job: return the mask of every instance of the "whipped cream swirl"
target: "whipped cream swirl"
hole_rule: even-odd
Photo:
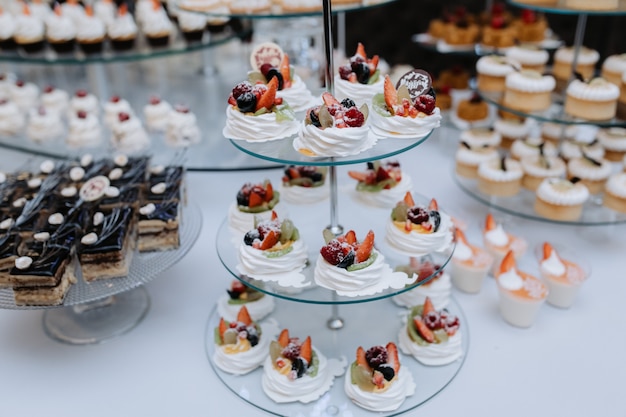
[[[266,252],[241,243],[238,254],[239,258],[239,264],[235,267],[241,273],[249,277],[262,281],[266,281],[278,282],[279,285],[285,287],[302,287],[307,286],[311,283],[306,282],[306,277],[300,272],[307,266],[308,258],[308,250],[302,239],[292,242],[292,250],[288,253],[282,256],[276,257],[268,257]]]
[[[459,328],[454,335],[449,337],[447,341],[443,343],[430,343],[425,346],[420,345],[412,341],[408,335],[406,326],[403,326],[400,330],[398,335],[400,348],[403,353],[414,357],[422,364],[430,366],[439,366],[449,364],[462,357],[462,334]]]
[[[423,117],[403,117],[398,115],[388,116],[383,116],[375,111],[370,112],[371,121],[370,128],[374,134],[382,138],[396,138],[417,139],[425,137],[434,129],[440,126],[441,116],[440,109],[436,107],[431,115],[426,115],[422,113]]]
[[[355,384],[351,384],[351,378],[348,371],[345,377],[344,388],[346,395],[357,405],[365,409],[377,412],[393,411],[400,407],[406,397],[413,395],[415,393],[416,385],[410,372],[406,367],[401,367],[396,377],[392,382],[390,387],[385,392],[367,392],[362,390]]]
[[[226,111],[227,117],[226,124],[222,132],[226,138],[238,140],[245,140],[249,142],[263,142],[281,139],[295,135],[299,129],[299,124],[295,119],[295,115],[291,112],[291,120],[277,121],[277,115],[273,112],[266,113],[256,116],[251,113],[243,113],[234,107],[229,105]],[[280,111],[288,111],[286,108]]]
[[[434,252],[444,251],[448,249],[453,239],[452,226],[452,222],[449,216],[443,212],[439,212],[441,217],[440,225],[437,231],[433,233],[422,233],[412,230],[408,233],[403,229],[401,230],[389,216],[386,226],[386,234],[385,239],[394,251],[410,257],[419,257]]]
[[[324,129],[318,128],[311,124],[306,126],[304,122],[297,136],[293,142],[294,149],[311,156],[330,157],[332,156],[341,157],[356,155],[372,147],[376,143],[377,139],[374,135],[370,135],[368,126],[340,128],[335,127],[331,127]]]

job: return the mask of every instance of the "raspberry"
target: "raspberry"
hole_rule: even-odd
[[[366,359],[368,363],[371,367],[375,369],[384,364],[387,363],[388,357],[386,349],[382,346],[374,346],[367,350],[366,355]]]
[[[428,313],[427,313],[425,317],[423,319],[428,328],[432,330],[436,330],[441,328],[443,327],[439,313],[435,312],[436,311],[432,311]]]
[[[407,215],[407,219],[413,223],[418,225],[428,221],[429,219],[429,214],[424,208],[420,207],[413,207],[408,210]]]
[[[83,119],[87,118],[87,112],[83,111],[84,110],[79,110],[77,113],[77,117],[81,119]]]
[[[232,93],[233,97],[236,99],[241,95],[246,92],[248,92],[252,90],[252,85],[247,81],[245,81],[238,84],[233,88]]]
[[[351,127],[362,127],[365,121],[364,116],[355,106],[345,112],[344,116],[344,120],[347,125]]]
[[[344,252],[342,243],[335,239],[332,239],[328,244],[324,246],[320,249],[320,253],[325,260],[332,265],[339,265],[343,261],[346,256]]]
[[[291,342],[290,342],[281,352],[284,357],[292,361],[294,361],[299,357],[300,353],[300,346],[295,343]]]
[[[267,76],[269,70],[273,68],[271,64],[269,63],[263,63],[259,69],[261,73],[265,76]]]
[[[478,93],[474,93],[469,100],[469,102],[475,104],[483,102],[481,97]]]
[[[342,80],[348,80],[352,71],[351,67],[348,65],[344,65],[340,67],[339,68],[339,74]]]
[[[435,100],[432,96],[428,95],[421,95],[417,97],[414,105],[417,110],[424,113],[428,115],[432,114],[435,108]]]
[[[118,119],[121,123],[122,122],[126,121],[130,119],[130,115],[128,113],[124,112],[120,112],[119,114],[118,112]]]

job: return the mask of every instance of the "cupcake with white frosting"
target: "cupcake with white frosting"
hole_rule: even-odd
[[[25,118],[15,103],[6,98],[0,98],[0,134],[8,136],[14,135],[20,131],[25,125]]]
[[[601,78],[595,78],[589,82],[585,82],[578,80],[574,80],[567,86],[564,111],[571,116],[587,120],[607,120],[615,117],[617,109],[617,101],[620,94],[620,89],[615,85]]]
[[[614,162],[620,162],[626,154],[626,129],[622,128],[608,128],[599,130],[596,137],[600,144],[604,149],[604,157],[608,160]],[[595,157],[589,153],[586,152],[588,156]]]
[[[69,119],[69,130],[66,139],[66,143],[72,147],[94,147],[100,144],[102,137],[102,133],[100,123],[97,117],[93,114],[83,111],[79,111]]]
[[[548,63],[549,55],[547,51],[531,44],[521,44],[523,45],[514,46],[506,50],[505,55],[508,58],[520,64],[521,68],[536,71],[540,73],[544,72],[547,61]]]
[[[74,47],[76,38],[76,25],[70,16],[63,13],[61,6],[57,4],[54,9],[54,13],[50,14],[45,20],[46,32],[46,37],[48,42],[57,53],[67,53],[72,51]]]
[[[15,18],[15,22],[16,26],[13,37],[18,46],[23,49],[26,53],[36,53],[41,51],[44,47],[45,33],[45,25],[42,19],[32,14],[28,5],[24,4],[22,13]]]
[[[617,173],[610,176],[606,183],[604,192],[603,205],[619,212],[626,213],[626,172],[620,172],[622,173]]]
[[[111,129],[120,122],[118,115],[121,113],[125,113],[133,116],[133,111],[128,101],[124,99],[117,95],[114,95],[109,98],[109,100],[103,104],[104,114],[104,119],[105,125]]]
[[[69,103],[68,114],[69,119],[76,117],[77,113],[81,111],[98,117],[100,112],[100,105],[98,100],[95,95],[90,93],[83,89],[78,89],[75,93],[70,99]]]
[[[150,97],[149,102],[144,106],[143,110],[145,123],[147,128],[152,131],[162,132],[166,130],[169,115],[172,110],[172,106],[166,101],[155,95]]]
[[[528,119],[523,121],[516,118],[506,119],[499,118],[494,121],[493,129],[500,134],[501,138],[500,146],[505,149],[510,149],[510,148],[514,141],[525,138],[529,135],[531,122]]]
[[[518,72],[513,72],[507,75],[505,83],[506,87],[503,100],[503,104],[511,109],[525,111],[539,111],[546,110],[551,104],[551,93],[555,89],[556,83],[554,77],[530,70],[523,70]]]
[[[98,53],[102,51],[103,43],[106,36],[106,29],[104,21],[95,14],[91,6],[87,5],[85,8],[85,16],[77,22],[77,28],[76,39],[82,52],[86,54]]]
[[[506,57],[494,55],[480,57],[476,64],[477,80],[479,90],[487,92],[503,92],[505,89],[505,80],[507,75],[516,71],[519,69],[519,63]]]
[[[468,144],[471,148],[488,147],[496,147],[500,145],[502,137],[499,131],[494,128],[470,128],[470,129],[462,131],[459,140]]]
[[[578,178],[582,184],[586,186],[591,194],[597,194],[602,192],[605,183],[612,171],[612,167],[610,162],[604,159],[595,159],[585,155],[582,157],[569,160],[567,166],[569,178]]]
[[[465,142],[462,141],[455,154],[455,171],[460,176],[473,179],[478,177],[478,168],[482,162],[500,158],[500,155],[496,147],[482,146],[473,147]]]
[[[29,138],[37,142],[43,142],[55,139],[60,137],[64,131],[64,127],[59,113],[47,110],[45,107],[41,106],[39,108],[29,110],[29,119],[27,127],[27,134]]]
[[[515,141],[512,145],[510,151],[511,157],[515,159],[520,160],[526,157],[533,156],[543,155],[551,157],[557,155],[557,148],[552,143],[544,141],[541,137],[528,137],[527,138]]]
[[[589,196],[589,192],[586,186],[580,182],[575,182],[560,178],[547,178],[541,182],[536,191],[536,197],[534,205],[535,212],[541,216],[552,220],[571,221],[577,220],[581,217],[584,203],[586,202]]]
[[[613,55],[607,57],[602,64],[601,70],[601,74],[602,78],[603,78],[619,87],[621,84],[622,75],[626,72],[626,53]]]
[[[561,178],[565,177],[567,171],[565,162],[560,158],[556,156],[535,155],[533,156],[527,156],[521,159],[521,163],[524,174],[522,181],[522,186],[528,190],[535,191],[543,180],[547,178]]]
[[[600,57],[598,51],[582,46],[578,51],[573,47],[561,47],[554,53],[554,62],[552,72],[559,83],[560,89],[564,88],[571,75],[574,58],[577,55],[577,63],[575,71],[581,75],[584,80],[592,78],[595,70],[595,66]]]
[[[114,20],[109,24],[107,26],[107,34],[111,42],[111,45],[114,50],[122,51],[131,49],[134,45],[138,32],[138,28],[132,16],[128,11],[126,3],[123,3],[118,10]]]
[[[148,8],[143,18],[141,27],[143,32],[147,39],[149,44],[154,47],[159,47],[167,45],[173,30],[173,25],[163,7],[158,0],[152,0],[151,5],[153,7]]]
[[[11,99],[18,107],[21,111],[26,112],[35,107],[37,104],[39,96],[39,88],[33,83],[17,79],[14,83],[9,85],[9,95]]]
[[[481,163],[478,167],[478,188],[482,193],[493,196],[499,196],[503,197],[512,196],[518,194],[521,188],[521,183],[523,175],[523,171],[519,161],[504,157],[506,158],[491,159]]]
[[[16,28],[16,24],[14,16],[10,13],[5,11],[0,6],[0,50],[11,50],[16,48],[16,44],[13,36]]]
[[[69,102],[69,97],[68,93],[64,90],[56,88],[52,85],[47,85],[49,86],[44,87],[39,99],[42,106],[46,108],[47,111],[55,112],[59,114],[59,115],[64,114],[67,109]]]
[[[167,118],[166,131],[165,138],[168,145],[176,147],[186,147],[201,142],[201,132],[197,124],[197,120],[195,115],[187,105],[178,104],[173,107]]]
[[[150,145],[150,140],[139,118],[131,114],[123,112],[119,112],[117,115],[117,121],[110,127],[112,135],[111,138],[111,143],[114,148],[125,153],[135,153],[147,149]]]

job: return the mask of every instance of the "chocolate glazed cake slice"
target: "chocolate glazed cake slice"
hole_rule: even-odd
[[[4,288],[11,287],[10,275],[10,271],[14,264],[15,260],[19,257],[18,248],[21,242],[21,238],[19,234],[15,233],[7,233],[0,236],[0,288]]]
[[[174,200],[158,202],[151,202],[143,206],[139,209],[138,230],[138,247],[140,252],[172,250],[178,248],[180,244],[179,228],[181,212],[180,211],[180,200]]]
[[[86,234],[81,237],[79,248],[79,258],[84,281],[89,281],[127,276],[134,246],[134,238],[136,231],[133,209],[129,207],[117,207],[106,213],[96,212],[86,230]]]

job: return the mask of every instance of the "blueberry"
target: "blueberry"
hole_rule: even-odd
[[[356,62],[352,64],[352,69],[354,73],[355,73],[357,77],[357,81],[362,84],[366,84],[369,80],[370,76],[370,71],[369,67],[365,62],[361,62],[357,63]]]
[[[237,105],[240,111],[245,112],[251,112],[255,111],[256,107],[257,101],[256,95],[250,91],[242,94],[237,98]]]
[[[437,231],[440,225],[441,221],[441,216],[439,212],[435,210],[433,210],[428,213],[430,217],[433,221],[433,232]]]
[[[436,99],[436,93],[433,87],[431,87],[429,91],[424,94],[429,95],[435,99]]]
[[[336,266],[342,268],[346,268],[354,263],[355,259],[355,252],[351,250]]]
[[[235,300],[239,299],[241,294],[241,292],[235,291],[227,290],[227,292],[229,296],[230,299]]]
[[[298,378],[302,377],[306,371],[306,370],[308,366],[306,363],[302,358],[298,357],[292,363],[292,370],[295,370]]]
[[[249,246],[253,246],[252,245],[255,239],[260,239],[260,235],[257,229],[256,229],[249,231],[245,234],[244,239],[244,244]]]
[[[311,123],[316,127],[321,127],[321,122],[320,122],[318,114],[313,110],[311,112],[310,110],[309,116],[311,120]]]
[[[237,198],[237,204],[240,205],[244,206],[248,206],[249,202],[248,197],[240,190],[237,194],[236,200]]]
[[[259,339],[258,335],[252,334],[248,334],[248,336],[247,338],[251,345],[253,347],[257,345],[259,341]]]
[[[356,106],[355,102],[351,99],[349,98],[345,98],[345,99],[341,101],[342,106],[346,108],[356,107],[354,106]]]
[[[378,367],[377,370],[382,373],[385,380],[389,381],[393,379],[395,375],[395,373],[394,369],[390,366],[386,364],[385,364]]]
[[[278,90],[282,90],[284,85],[284,80],[282,75],[279,70],[275,68],[271,68],[266,74],[266,78],[268,82],[275,76],[278,80]]]
[[[310,178],[311,178],[313,182],[318,182],[322,181],[323,177],[322,173],[316,172],[315,172],[311,174]]]

